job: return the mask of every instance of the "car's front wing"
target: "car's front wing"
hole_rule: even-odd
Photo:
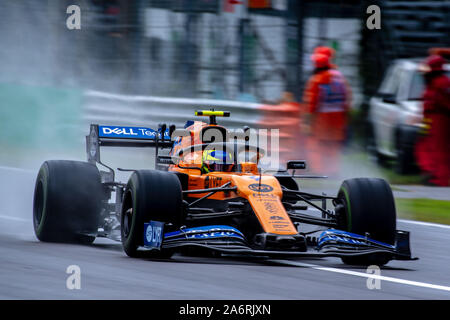
[[[160,222],[145,223],[144,232],[144,246],[151,249],[162,250],[175,250],[187,247],[199,247],[227,254],[238,254],[268,257],[348,257],[381,255],[398,260],[414,260],[418,258],[412,258],[409,245],[409,233],[405,231],[397,231],[397,237],[395,245],[390,245],[359,235],[335,229],[329,229],[325,231],[317,238],[309,238],[307,250],[303,251],[288,250],[284,249],[276,250],[251,247],[243,234],[234,227],[222,225],[215,225],[181,229],[175,232],[163,233],[163,226]],[[158,232],[161,237],[158,240]]]

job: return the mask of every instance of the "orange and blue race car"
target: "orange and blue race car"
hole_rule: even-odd
[[[306,161],[296,160],[288,161],[284,167],[271,172],[263,170],[260,164],[267,151],[249,139],[249,127],[231,131],[217,123],[217,118],[230,116],[230,112],[207,110],[196,112],[196,116],[209,117],[209,123],[198,121],[188,121],[182,130],[162,123],[157,130],[141,127],[110,126],[93,124],[86,139],[87,162],[59,160],[47,161],[41,165],[35,184],[33,218],[35,234],[40,241],[91,243],[98,237],[106,237],[120,241],[126,254],[131,257],[138,257],[144,254],[157,258],[167,258],[176,252],[208,251],[223,254],[240,254],[261,257],[340,257],[345,264],[382,265],[394,259],[412,261],[408,231],[396,230],[396,211],[393,195],[389,185],[383,179],[361,178],[344,180],[336,196],[314,194],[302,190],[297,182],[314,176],[296,175],[295,171],[306,169]],[[109,146],[148,147],[155,149],[155,170],[116,169],[132,172],[127,184],[116,181],[115,171],[100,160],[100,148]],[[304,225],[318,226],[315,231],[305,231]]]

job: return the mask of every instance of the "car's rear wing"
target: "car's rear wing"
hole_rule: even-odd
[[[156,148],[156,157],[159,148],[171,148],[173,144],[170,137],[175,129],[175,126],[171,126],[168,130],[166,125],[161,125],[158,130],[144,127],[116,126],[110,126],[94,124],[90,124],[90,134],[86,136],[86,149],[88,162],[101,164],[105,166],[101,161],[100,154],[100,147],[152,147]]]

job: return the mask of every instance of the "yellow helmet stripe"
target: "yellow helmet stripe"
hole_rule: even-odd
[[[232,161],[233,159],[231,153],[227,152],[221,151],[223,156],[216,157],[211,154],[219,151],[215,150],[205,150],[202,157],[203,161],[224,161],[226,162],[227,160]],[[228,158],[230,159],[225,159],[225,157]]]

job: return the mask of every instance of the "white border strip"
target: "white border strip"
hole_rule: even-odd
[[[0,166],[0,170],[5,170],[21,172],[28,173],[36,173],[36,171],[31,169],[18,168],[14,167]]]
[[[17,217],[2,215],[0,215],[0,219],[10,220],[12,221],[27,222],[31,220],[29,219],[21,218]]]
[[[396,283],[431,289],[441,290],[450,292],[450,287],[448,286],[438,285],[421,282],[414,281],[378,275],[364,273],[342,269],[326,267],[322,267],[318,265],[304,263],[286,260],[272,260],[268,260],[275,263],[308,268],[318,270],[349,275],[367,278],[376,279]]]
[[[396,221],[400,222],[412,224],[418,225],[431,227],[435,227],[447,229],[450,229],[450,225],[439,224],[435,223],[426,222],[410,220],[399,219]]]

